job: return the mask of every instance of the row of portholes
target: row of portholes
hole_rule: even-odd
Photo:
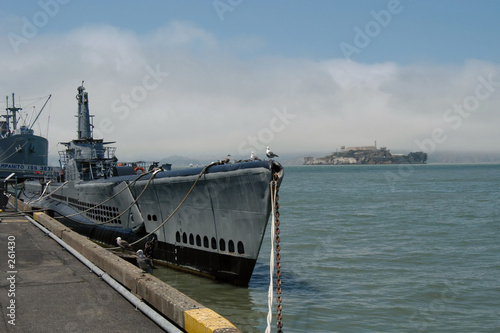
[[[157,215],[153,214],[154,215],[148,214],[147,216],[147,220],[150,221],[157,221]]]
[[[218,243],[214,236],[210,239],[206,236],[203,237],[203,241],[200,235],[196,235],[196,237],[192,234],[187,235],[185,232],[181,234],[178,230],[176,233],[176,242],[179,243],[189,244],[194,246],[195,244],[199,247],[210,248],[214,250],[218,249],[223,252],[227,250],[227,251],[231,253],[235,253],[235,245],[233,240],[229,240],[227,244],[227,249],[226,248],[226,241],[221,238]],[[236,247],[238,254],[244,254],[245,252],[243,243],[239,240]]]
[[[86,216],[92,219],[96,220],[100,222],[105,222],[110,221],[109,223],[117,224],[121,224],[121,220],[116,218],[119,214],[118,208],[111,206],[103,205],[95,206],[94,204],[83,202],[73,198],[68,198],[58,195],[51,195],[60,200],[67,200],[69,204],[75,208],[80,211],[85,211]]]

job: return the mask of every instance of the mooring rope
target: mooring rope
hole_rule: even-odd
[[[155,169],[142,174],[141,174],[123,189],[116,193],[112,196],[101,202],[87,209],[70,215],[57,216],[54,218],[63,218],[70,217],[82,214],[87,212],[98,207],[103,204],[115,197],[122,192],[127,189],[132,185],[136,183],[140,178],[152,172],[157,172],[162,170],[160,169]],[[40,200],[43,198],[51,196],[66,184],[69,182],[67,180],[57,188],[48,194],[44,196],[43,194],[47,189],[51,181],[49,181],[46,185],[40,197],[37,199],[27,203],[27,205]],[[122,214],[117,217],[119,217],[125,213],[131,206],[125,210]],[[102,224],[108,223],[114,219],[107,221]]]
[[[63,187],[64,185],[68,183],[68,181],[66,181],[54,190],[48,194],[44,195],[48,188],[48,185],[53,181],[49,181],[45,186],[39,198],[32,201],[25,203],[28,205],[29,205],[35,202],[39,201],[44,198],[47,197],[51,196],[53,194]]]
[[[115,220],[119,218],[127,212],[132,206],[136,204],[136,203],[143,194],[150,184],[158,172],[163,170],[160,168],[155,168],[152,175],[148,181],[146,185],[137,198],[135,198],[133,202],[125,209],[121,213],[109,220],[97,223],[93,223],[93,225],[102,225],[110,223]],[[151,170],[146,173],[142,174],[124,188],[110,197],[94,206],[82,211],[73,214],[67,215],[58,216],[55,218],[66,218],[71,217],[85,213],[98,207],[109,201],[125,190],[129,188],[133,184],[134,184],[143,176],[147,174],[151,173]],[[75,222],[83,224],[89,224],[85,223],[76,221]]]
[[[271,331],[272,314],[273,294],[274,285],[273,281],[274,271],[274,250],[275,228],[275,203],[276,201],[275,182],[271,180],[270,186],[271,196],[270,194],[271,200],[272,213],[271,232],[271,240],[270,263],[270,279],[268,293],[268,304],[267,325],[265,333],[270,333]]]
[[[159,229],[170,220],[173,215],[177,212],[187,199],[202,176],[206,171],[210,167],[219,163],[213,162],[202,169],[192,186],[183,199],[171,214],[157,227],[152,231],[145,236],[134,242],[129,245],[134,245],[140,242],[145,239],[151,235]],[[61,218],[70,217],[81,214],[88,211],[93,209],[105,203],[115,197],[122,192],[127,189],[138,181],[142,177],[152,172],[152,171],[148,171],[148,172],[140,175],[124,188],[109,198],[94,206],[88,209],[74,214],[69,215],[65,215],[54,217],[57,218]],[[153,169],[153,174],[148,181],[145,187],[140,194],[128,208],[124,210],[121,214],[111,220],[100,223],[93,223],[96,225],[106,224],[119,217],[129,210],[137,201],[142,195],[150,184],[156,174],[163,169],[160,168]],[[39,198],[29,203],[31,203],[40,200],[44,197],[48,197],[57,191],[69,181],[66,181],[53,191],[43,197],[43,192],[45,192],[48,187],[47,185]],[[119,247],[115,247],[106,249],[111,250],[119,249]]]
[[[143,237],[131,243],[130,244],[130,245],[134,245],[142,241],[147,238],[158,230],[170,220],[173,216],[181,207],[187,199],[200,179],[209,167],[214,166],[212,165],[217,165],[217,161],[212,163],[204,167],[189,190],[183,199],[173,211],[160,225]],[[111,248],[107,248],[107,250],[113,250],[120,249],[120,247],[115,247]]]
[[[17,148],[16,151],[12,152],[9,156],[3,157],[2,156],[2,160],[0,162],[2,162],[8,159],[12,156],[18,152]],[[19,142],[20,141],[14,141],[9,148],[5,149],[3,153],[0,156],[0,157],[8,152],[8,150],[14,146],[15,144]],[[24,148],[25,145],[29,143],[29,141],[25,141],[25,142],[21,147],[20,145],[20,149]]]

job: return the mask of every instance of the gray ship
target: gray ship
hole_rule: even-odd
[[[46,138],[40,136],[34,135],[33,126],[36,122],[40,114],[50,98],[50,95],[35,119],[31,124],[24,124],[19,126],[18,112],[23,109],[15,106],[14,94],[12,94],[12,106],[9,106],[8,96],[7,103],[6,113],[3,120],[0,120],[0,178],[8,177],[11,173],[15,173],[17,177],[21,181],[26,178],[42,177],[44,173],[51,169],[47,167],[48,159],[48,142]]]
[[[164,261],[171,266],[242,286],[248,286],[259,252],[271,211],[271,182],[282,183],[283,167],[275,160],[251,160],[234,163],[222,161],[198,168],[172,169],[167,165],[161,166],[157,163],[120,163],[115,156],[115,149],[101,139],[94,139],[91,129],[88,104],[88,94],[82,85],[78,89],[78,138],[64,144],[67,148],[60,154],[64,175],[49,182],[25,181],[22,197],[29,205],[48,209],[77,231],[95,240],[116,246],[116,238],[120,237],[131,243],[147,236],[156,241],[152,257]],[[145,241],[141,241],[135,246],[142,249]]]

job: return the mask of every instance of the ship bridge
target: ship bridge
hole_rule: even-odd
[[[67,180],[87,180],[98,179],[104,177],[109,177],[113,175],[113,171],[116,166],[117,159],[115,155],[116,147],[106,147],[103,145],[113,143],[111,142],[103,142],[103,140],[86,139],[84,140],[75,140],[63,144],[67,146],[67,150],[59,152],[61,164],[64,166],[65,174]]]

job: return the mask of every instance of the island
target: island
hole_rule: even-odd
[[[378,148],[375,146],[346,147],[342,146],[340,150],[324,157],[317,158],[311,157],[304,157],[304,165],[343,165],[366,164],[425,164],[427,160],[427,153],[421,152],[411,152],[407,155],[401,154],[391,154],[390,150],[385,147]]]

